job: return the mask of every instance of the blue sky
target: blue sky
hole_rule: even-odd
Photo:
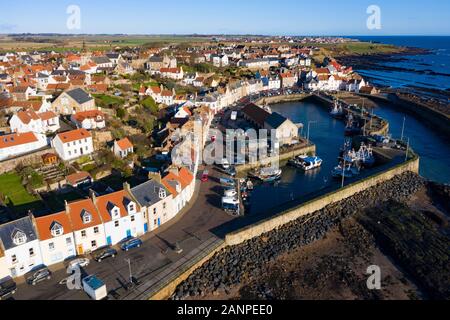
[[[117,33],[140,34],[251,34],[286,35],[450,35],[450,0],[346,0],[342,1],[330,0],[227,0],[223,1],[211,0],[141,0],[116,1],[112,0],[39,0],[16,0],[12,1],[0,0],[0,33],[20,33],[24,32],[37,33]],[[374,4],[381,8],[382,30],[368,30],[366,26],[368,6]],[[81,7],[81,30],[69,30],[66,26],[68,15],[65,10],[72,4]]]

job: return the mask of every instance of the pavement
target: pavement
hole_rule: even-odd
[[[118,249],[119,253],[115,258],[111,258],[98,263],[93,260],[81,271],[88,275],[95,275],[105,283],[109,294],[108,299],[147,299],[152,291],[174,274],[176,270],[184,268],[213,247],[223,242],[223,234],[217,233],[218,227],[234,219],[220,208],[221,188],[219,180],[222,175],[213,168],[209,168],[210,178],[208,182],[200,182],[199,178],[196,194],[190,203],[180,215],[170,222],[151,234],[143,237],[144,243],[142,247],[125,252]],[[30,286],[18,280],[18,288],[16,294],[11,298],[17,300],[90,300],[83,290],[69,290],[66,284],[59,283],[69,276],[62,264],[51,268],[53,272],[52,279],[40,283],[35,286]],[[141,283],[131,289],[127,289],[130,282],[130,268],[126,259],[130,259],[131,274]],[[180,254],[176,252],[175,247],[177,243],[182,250]],[[199,174],[200,176],[204,168],[200,168]]]

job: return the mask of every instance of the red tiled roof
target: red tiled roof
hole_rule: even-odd
[[[91,134],[85,129],[76,129],[78,130],[74,130],[66,132],[61,133],[57,135],[62,142],[65,143],[79,140],[91,137]]]
[[[7,135],[1,136],[0,139],[0,149],[3,148],[12,147],[24,144],[32,143],[38,141],[38,139],[34,133],[32,132],[28,132],[24,133],[15,133]]]
[[[36,218],[36,225],[38,233],[39,239],[42,241],[52,239],[53,235],[51,233],[51,229],[54,223],[57,223],[61,225],[63,229],[63,235],[69,234],[73,231],[71,223],[69,218],[65,211],[61,212],[42,217]]]

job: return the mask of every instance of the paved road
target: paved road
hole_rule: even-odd
[[[185,260],[192,257],[195,251],[220,238],[212,231],[217,227],[233,219],[220,209],[221,189],[219,182],[221,174],[213,168],[209,168],[210,176],[210,181],[203,183],[199,183],[197,198],[193,198],[191,207],[173,221],[164,226],[157,232],[146,236],[143,247],[127,252],[120,252],[116,258],[106,260],[100,263],[93,261],[83,270],[87,275],[95,274],[106,283],[111,299],[122,299],[133,294],[132,290],[128,291],[124,289],[129,280],[129,267],[125,259],[131,259],[132,274],[144,284],[154,278],[166,269],[183,259]],[[14,299],[21,300],[82,300],[89,299],[85,292],[74,290],[68,290],[66,286],[58,283],[67,276],[65,269],[53,272],[52,280],[41,283],[34,287],[23,284],[18,285],[18,289]],[[176,243],[184,250],[179,255],[173,250]],[[200,175],[203,170],[198,170]]]

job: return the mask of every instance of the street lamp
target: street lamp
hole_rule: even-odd
[[[128,263],[129,269],[129,274],[130,284],[134,283],[133,282],[133,280],[131,268],[131,260],[129,259],[123,259]]]
[[[307,143],[309,146],[310,134],[310,125],[314,123],[317,123],[317,121],[309,121],[308,124],[307,139]]]

